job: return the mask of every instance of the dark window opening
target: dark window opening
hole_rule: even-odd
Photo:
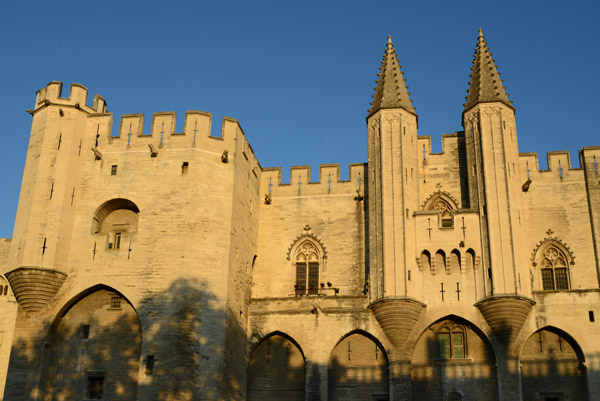
[[[442,221],[442,227],[445,228],[452,228],[453,226],[453,219],[451,218],[442,218],[441,223]]]
[[[120,233],[115,233],[114,244],[114,249],[120,249],[120,246],[122,234]]]
[[[595,322],[595,320],[594,311],[589,311],[589,321],[591,322]]]
[[[104,380],[104,374],[88,374],[87,386],[86,395],[86,399],[91,400],[97,400],[102,399]]]
[[[117,174],[117,170],[118,166],[116,165],[112,165],[111,168],[111,175],[115,175]]]
[[[309,263],[308,265],[309,269],[308,286],[308,293],[311,294],[317,294],[318,292],[319,282],[319,264],[317,263]]]
[[[85,339],[84,340],[89,338],[90,329],[90,325],[83,325],[81,331],[81,339]]]
[[[145,371],[146,375],[152,375],[153,371],[154,365],[155,360],[153,355],[148,355],[146,359],[146,369]]]
[[[182,167],[182,175],[184,175],[188,173],[188,171],[189,163],[187,162],[183,162]]]

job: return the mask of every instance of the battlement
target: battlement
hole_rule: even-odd
[[[113,113],[100,113],[88,115],[88,129],[91,131],[88,138],[91,147],[95,148],[102,154],[129,152],[138,152],[147,153],[153,157],[158,157],[165,152],[175,149],[194,149],[216,153],[224,158],[233,157],[237,152],[259,170],[260,166],[237,119],[223,116],[218,136],[211,136],[212,114],[204,111],[190,110],[185,115],[184,132],[176,133],[176,112],[158,112],[153,114],[149,133],[144,133],[145,117],[143,113],[122,115],[118,130],[118,135],[113,136]]]
[[[176,122],[177,116],[176,112],[157,112],[153,114],[149,132],[145,133],[146,120],[144,113],[130,114],[122,114],[117,134],[113,136],[113,113],[107,113],[91,115],[88,117],[91,125],[96,127],[96,133],[100,135],[98,146],[110,145],[114,147],[123,146],[128,148],[140,146],[146,147],[148,143],[163,147],[169,143],[178,146],[193,146],[199,142],[206,141],[217,143],[231,142],[237,139],[237,129],[246,140],[240,125],[236,119],[228,117],[223,117],[220,131],[217,136],[212,134],[211,130],[212,120],[212,114],[204,111],[192,110],[186,112],[183,132],[176,132]],[[244,144],[244,150],[250,145]]]
[[[70,88],[70,92],[68,97],[61,97],[63,84],[59,81],[52,81],[44,88],[42,88],[36,92],[36,100],[34,112],[50,104],[54,104],[74,107],[85,111],[91,114],[94,113],[107,113],[107,106],[104,98],[96,94],[94,95],[92,107],[87,106],[87,98],[88,90],[84,85],[73,83]]]
[[[437,156],[446,154],[453,151],[456,151],[458,142],[460,137],[464,136],[464,132],[460,131],[450,134],[445,134],[441,135],[442,145],[442,151],[438,153],[439,152],[432,152],[431,143],[431,135],[417,136],[417,148],[419,152],[420,159],[426,160],[430,156]]]
[[[311,182],[311,167],[307,165],[303,166],[292,166],[290,169],[290,183],[282,183],[282,167],[262,168],[261,193],[265,194],[269,194],[273,197],[295,197],[310,196],[333,195],[342,195],[364,196],[365,192],[365,185],[366,163],[349,164],[349,180],[341,180],[340,175],[340,164],[324,164],[319,166],[319,182]]]
[[[532,173],[558,173],[556,174],[566,173],[572,170],[582,170],[579,168],[574,168],[571,163],[569,151],[551,151],[547,153],[548,169],[543,170],[539,168],[538,154],[534,152],[526,153],[519,153],[519,161],[521,170],[525,173],[524,177],[527,177],[527,173],[531,174]]]
[[[552,151],[547,153],[548,169],[540,169],[538,157],[538,153],[521,153],[519,156],[519,165],[521,176],[525,183],[524,190],[528,189],[530,184],[534,184],[538,181],[549,183],[583,183],[585,179],[584,174],[592,173],[597,175],[600,168],[600,147],[586,147],[579,152],[580,166],[587,166],[585,172],[583,168],[574,168],[571,163],[570,155],[568,151]]]

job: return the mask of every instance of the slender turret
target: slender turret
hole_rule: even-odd
[[[419,207],[419,182],[417,140],[417,117],[411,102],[392,42],[389,36],[372,105],[367,118],[368,131],[369,173],[368,183],[370,291],[371,308],[385,332],[397,349],[403,350],[405,341],[425,306],[414,299],[408,278],[408,268],[415,259],[414,224],[413,214]]]
[[[499,341],[505,346],[507,351],[515,346],[515,341],[527,319],[534,303],[530,298],[531,294],[527,253],[523,246],[527,241],[522,185],[525,180],[520,177],[519,156],[516,133],[515,110],[510,102],[482,33],[480,29],[475,52],[470,84],[463,119],[468,168],[468,182],[471,208],[478,210],[481,230],[482,270],[484,286],[483,297],[476,305]],[[515,374],[517,368],[514,362],[500,365],[501,375]],[[499,390],[500,394],[515,396],[513,385],[504,383]]]

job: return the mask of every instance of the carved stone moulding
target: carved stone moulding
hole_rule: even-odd
[[[395,297],[393,298],[384,298],[371,303],[369,306],[384,332],[390,341],[396,348],[401,349],[410,335],[426,306],[426,305],[414,299],[406,297]]]
[[[501,342],[507,346],[513,344],[536,302],[524,296],[514,295],[495,295],[478,302],[475,305],[479,310],[492,330],[494,334]]]
[[[50,301],[62,286],[67,276],[66,274],[55,270],[38,267],[20,267],[10,272],[6,273],[7,278],[18,303],[26,312],[36,312],[47,306]]]

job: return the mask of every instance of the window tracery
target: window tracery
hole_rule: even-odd
[[[298,248],[296,252],[295,262],[296,268],[296,272],[295,295],[311,295],[318,294],[319,286],[319,269],[321,261],[320,252],[318,248],[310,240],[305,240]]]
[[[436,334],[438,346],[438,352],[439,358],[444,360],[455,359],[463,359],[467,358],[466,331],[463,326],[450,321],[448,321],[441,324],[438,328]]]
[[[440,216],[440,221],[441,227],[446,228],[453,228],[453,213],[458,208],[449,195],[439,192],[431,196],[425,203],[423,210],[426,211],[432,211],[437,212]]]
[[[567,290],[570,288],[569,277],[569,269],[566,255],[559,248],[552,244],[547,247],[543,250],[540,266],[543,290]]]

